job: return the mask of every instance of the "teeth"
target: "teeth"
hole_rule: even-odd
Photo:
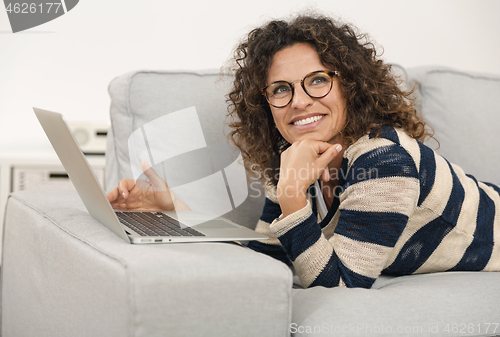
[[[323,117],[322,115],[318,115],[318,116],[311,117],[304,119],[293,122],[293,124],[298,126],[300,125],[304,125],[312,123],[317,121]]]

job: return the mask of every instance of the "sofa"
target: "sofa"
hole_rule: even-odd
[[[302,288],[293,273],[285,264],[236,243],[207,243],[132,245],[123,241],[89,215],[75,192],[23,191],[10,195],[6,210],[1,274],[2,336],[145,336],[381,336],[500,336],[500,272],[457,272],[379,277],[371,289],[323,288]],[[109,86],[111,126],[106,155],[106,190],[113,188],[119,180],[133,176],[128,142],[132,133],[166,114],[195,106],[207,146],[192,154],[182,154],[154,167],[173,186],[181,186],[198,177],[219,171],[237,159],[239,154],[226,139],[227,132],[225,95],[231,78],[209,71],[133,71],[113,79]],[[401,85],[411,87],[416,84],[419,109],[433,127],[440,143],[437,151],[481,180],[500,184],[500,136],[497,130],[500,120],[500,77],[440,67],[405,68],[394,66],[394,70],[403,80]],[[255,226],[263,206],[262,188],[256,180],[249,177],[245,201],[236,205],[225,216],[247,227]],[[189,167],[189,170],[173,170],[172,167]]]

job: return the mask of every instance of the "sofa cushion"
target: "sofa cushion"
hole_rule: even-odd
[[[295,336],[315,336],[319,334],[341,336],[489,336],[500,335],[500,305],[498,300],[500,296],[500,272],[450,272],[446,273],[425,274],[397,277],[383,276],[377,279],[372,289],[350,288],[340,288],[330,289],[319,287],[308,289],[293,289],[293,314],[290,329],[292,333],[296,332]]]
[[[115,187],[120,179],[136,178],[130,164],[140,165],[139,161],[130,158],[129,141],[132,134],[142,133],[155,139],[157,144],[164,147],[154,149],[152,144],[148,143],[149,149],[139,156],[141,160],[149,159],[157,173],[164,178],[173,189],[178,189],[177,196],[187,203],[195,198],[217,199],[212,195],[199,195],[196,190],[182,188],[190,183],[219,172],[234,163],[242,168],[241,163],[237,160],[240,152],[226,139],[229,131],[226,121],[227,107],[225,96],[228,92],[230,84],[227,77],[219,75],[216,71],[193,72],[181,71],[176,72],[162,71],[134,71],[115,78],[109,85],[109,93],[111,97],[110,119],[111,125],[106,154],[106,187],[108,191]],[[196,110],[206,146],[200,146],[192,151],[184,152],[162,161],[154,162],[154,153],[165,153],[170,150],[168,142],[173,139],[186,139],[195,134],[195,130],[188,130],[169,125],[170,127],[160,127],[160,121],[165,121],[164,116],[181,111],[192,111],[192,106]],[[234,191],[230,188],[231,182],[226,180],[227,189],[233,191],[233,210],[223,216],[247,227],[255,227],[263,207],[264,197],[259,184],[254,181],[248,182],[247,191]],[[245,202],[237,206],[237,192]],[[157,133],[150,133],[152,128]]]
[[[466,173],[474,175],[478,180],[499,184],[500,182],[500,134],[499,130],[500,124],[500,77],[472,73],[441,67],[421,67],[407,69],[408,83],[417,83],[418,87],[417,95],[422,113],[427,122],[433,127],[440,146],[437,151],[449,161],[462,167]],[[437,148],[437,144],[433,142],[428,142],[433,148]]]

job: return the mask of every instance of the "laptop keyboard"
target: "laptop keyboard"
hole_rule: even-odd
[[[116,212],[117,215],[120,222],[137,233],[143,236],[205,236],[205,235],[190,227],[182,228],[181,227],[178,221],[159,212]]]

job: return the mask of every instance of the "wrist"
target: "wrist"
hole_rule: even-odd
[[[283,200],[292,200],[296,198],[306,198],[307,186],[302,186],[299,184],[300,182],[295,180],[290,182],[280,180],[277,185],[276,192],[276,196],[278,200],[282,199]]]
[[[293,191],[290,189],[284,189],[278,192],[278,202],[280,206],[282,212],[282,216],[285,217],[303,208],[307,205],[307,198],[304,192]]]
[[[303,200],[299,200],[287,201],[283,203],[280,203],[280,207],[282,211],[282,217],[286,217],[304,208],[307,204],[307,199],[304,198]]]

